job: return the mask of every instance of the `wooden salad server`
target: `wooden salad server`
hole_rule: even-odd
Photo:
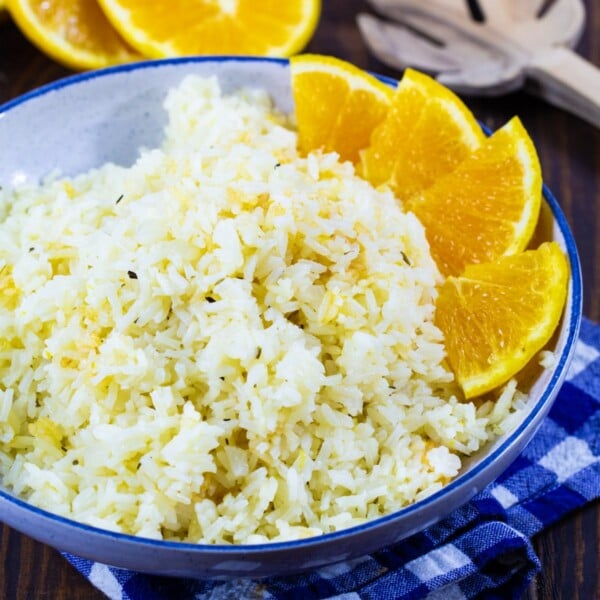
[[[600,70],[571,50],[579,39],[585,23],[585,8],[581,0],[401,0],[368,0],[374,9],[389,20],[383,20],[368,14],[359,14],[358,21],[360,30],[371,52],[386,65],[401,69],[412,67],[434,74],[440,82],[464,95],[490,96],[503,94],[522,87],[600,128]]]

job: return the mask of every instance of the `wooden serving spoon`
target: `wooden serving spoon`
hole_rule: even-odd
[[[383,20],[368,14],[358,15],[358,25],[371,52],[383,62],[395,68],[403,69],[409,66],[434,74],[440,82],[465,95],[499,95],[522,87],[600,128],[600,70],[571,50],[579,39],[585,23],[585,8],[581,0],[406,0],[368,0],[375,10],[390,20]]]

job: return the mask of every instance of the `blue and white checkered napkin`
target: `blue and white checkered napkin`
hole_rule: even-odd
[[[424,598],[430,599],[519,598],[540,566],[530,541],[531,537],[563,516],[600,496],[600,326],[584,320],[573,363],[567,379],[551,411],[534,438],[515,462],[499,479],[440,523],[391,547],[361,559],[301,575],[257,581],[241,580],[226,582],[183,580],[152,576],[116,569],[71,556],[66,558],[110,599],[135,600],[190,600],[235,598],[294,599],[382,600]]]

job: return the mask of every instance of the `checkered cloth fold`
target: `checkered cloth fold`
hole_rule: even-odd
[[[363,558],[300,575],[254,581],[242,579],[228,582],[182,579],[153,576],[117,569],[68,555],[67,559],[110,599],[130,600],[217,600],[233,598],[259,598],[281,600],[319,600],[327,598],[341,600],[404,600],[420,598],[451,600],[469,598],[504,599],[521,597],[527,585],[541,567],[529,538],[568,513],[600,497],[600,327],[584,319],[574,358],[567,378],[551,410],[533,439],[506,472],[482,492],[437,524],[393,546]]]

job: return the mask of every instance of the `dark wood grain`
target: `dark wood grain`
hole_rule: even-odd
[[[522,93],[515,93],[499,99],[466,99],[480,120],[494,128],[518,113],[537,145],[545,180],[560,202],[574,233],[580,251],[584,282],[584,313],[593,320],[600,321],[600,270],[594,267],[600,263],[600,132],[580,120]],[[534,545],[542,563],[542,571],[525,594],[527,599],[591,600],[600,598],[600,505],[596,503],[567,517],[535,538]],[[30,539],[5,526],[0,526],[0,600],[50,599],[55,600],[93,600],[105,597],[80,575],[54,550]],[[36,87],[71,73],[36,50],[19,32],[10,20],[0,18],[0,104]],[[324,0],[322,19],[308,50],[345,58],[364,68],[397,77],[399,73],[385,67],[368,53],[355,25],[357,12],[370,10],[363,0]],[[577,50],[594,64],[600,67],[600,1],[586,0],[588,19],[586,30]]]

